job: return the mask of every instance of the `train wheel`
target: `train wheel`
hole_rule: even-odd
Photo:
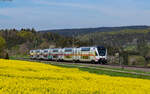
[[[75,61],[76,63],[80,63],[80,61],[78,60]]]
[[[103,61],[99,60],[98,63],[99,64],[103,64]]]
[[[57,62],[59,62],[58,58],[56,61]]]
[[[91,62],[92,64],[96,64],[96,63],[93,59]]]
[[[76,61],[74,60],[71,62],[76,63]]]

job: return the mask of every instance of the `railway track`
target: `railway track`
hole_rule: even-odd
[[[137,67],[125,66],[121,67],[123,66],[112,65],[108,65],[96,64],[84,63],[80,63],[66,62],[60,62],[52,61],[38,60],[34,60],[22,58],[17,58],[17,60],[29,61],[34,62],[39,62],[48,64],[59,65],[64,65],[70,67],[76,67],[83,68],[83,67],[87,68],[96,69],[110,71],[115,72],[126,73],[138,75],[150,76],[150,68]],[[141,73],[137,72],[133,72],[136,71],[141,71]],[[125,71],[128,70],[133,70],[129,72],[130,71]],[[118,70],[119,69],[121,70]]]

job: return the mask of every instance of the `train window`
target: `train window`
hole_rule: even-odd
[[[72,49],[65,49],[65,52],[72,52]]]
[[[38,54],[40,51],[37,51]]]
[[[90,51],[90,48],[81,48],[81,51]]]
[[[49,51],[45,50],[44,53],[47,53]]]
[[[58,50],[53,50],[53,52],[58,52]]]

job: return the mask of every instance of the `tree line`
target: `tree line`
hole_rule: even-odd
[[[60,35],[56,33],[47,32],[43,33],[44,32],[38,32],[34,29],[23,29],[19,30],[13,29],[7,29],[3,30],[4,29],[0,30],[0,53],[2,58],[3,53],[9,52],[8,53],[11,55],[21,54],[22,55],[27,55],[29,51],[29,50],[34,49],[43,49],[57,47],[71,47],[73,44],[73,39],[72,37],[68,37]]]
[[[93,46],[100,45],[105,46],[108,50],[108,55],[114,56],[116,54],[114,53],[119,53],[122,58],[123,56],[124,60],[124,64],[128,64],[128,58],[125,58],[131,55],[135,55],[142,56],[146,61],[145,65],[146,64],[148,64],[150,55],[150,36],[150,31],[149,29],[137,30],[127,29],[122,31],[116,32],[97,32],[78,35],[69,36],[65,36],[57,33],[47,32],[38,32],[33,28],[31,29],[19,29],[21,30],[13,29],[5,29],[0,30],[0,57],[4,57],[5,55],[8,59],[8,53],[9,55],[9,56],[20,55],[27,55],[29,54],[29,50],[34,49],[44,49],[58,47],[56,48],[62,47],[60,48],[67,47],[74,47],[89,46]]]

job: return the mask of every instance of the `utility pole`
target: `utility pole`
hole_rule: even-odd
[[[37,44],[38,42],[36,38],[35,43],[35,50],[37,48]]]
[[[95,31],[93,34],[93,39],[92,37],[93,41],[92,39],[93,45],[94,46],[96,46],[95,43],[96,40],[94,40],[96,36],[95,35]]]
[[[91,42],[90,43],[91,38],[90,40],[91,36],[91,33],[89,33],[89,41],[88,46],[90,46]]]
[[[75,43],[75,31],[73,35],[72,38],[73,36],[72,46],[74,49]]]

